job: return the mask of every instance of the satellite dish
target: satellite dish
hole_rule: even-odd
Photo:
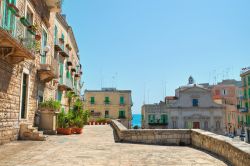
[[[51,47],[47,45],[48,46],[45,46],[43,51],[47,53],[48,52],[50,51]]]

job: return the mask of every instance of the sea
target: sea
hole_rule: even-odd
[[[132,114],[132,124],[133,128],[135,126],[141,127],[141,114]]]

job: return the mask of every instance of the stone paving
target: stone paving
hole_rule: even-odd
[[[107,125],[105,126],[85,126],[83,135],[57,136],[49,136],[48,140],[44,142],[22,141],[18,141],[0,146],[0,166],[142,166],[146,165],[153,166],[169,165],[188,166],[202,165],[207,166],[213,165],[222,166],[227,164],[204,152],[189,147],[165,146],[147,145],[133,144],[115,143],[113,136],[113,129]]]

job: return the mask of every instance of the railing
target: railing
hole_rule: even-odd
[[[54,40],[54,45],[58,45],[56,46],[60,47],[61,50],[64,51],[64,43],[60,42],[59,39],[60,38],[58,38]]]
[[[96,117],[101,116],[101,112],[92,112],[91,111],[90,116],[92,116]]]
[[[119,116],[118,119],[126,119],[126,116]]]
[[[73,84],[71,80],[69,78],[65,78],[65,80],[66,86],[72,89],[73,89]]]
[[[22,24],[20,20],[20,18],[16,17],[12,14],[10,15],[12,22],[7,24],[10,24],[8,25],[4,25],[5,19],[6,18],[2,17],[2,24],[0,24],[0,28],[4,30],[15,40],[17,44],[23,46],[28,51],[34,55],[40,48],[40,45],[38,41],[36,41],[34,35],[29,34],[27,38],[27,34],[31,32],[25,32],[27,31],[27,27]]]
[[[239,112],[244,112],[242,113],[247,112],[248,112],[248,108],[238,108]]]

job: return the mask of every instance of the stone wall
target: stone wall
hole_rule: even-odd
[[[117,121],[113,120],[111,124],[115,130],[117,137],[117,141],[121,142],[136,143],[150,144],[169,145],[190,145],[191,143],[191,130],[187,130],[185,129],[181,130],[169,129],[171,130],[153,129],[131,129],[129,130],[122,125],[122,124]]]
[[[116,141],[120,142],[131,143],[155,144],[164,145],[188,145],[207,151],[216,155],[225,160],[233,165],[238,166],[249,166],[250,160],[250,144],[243,142],[238,141],[234,141],[230,138],[205,131],[196,129],[186,130],[158,129],[149,129],[129,130],[122,125],[122,124],[114,120],[110,123],[114,130],[116,138]]]
[[[234,141],[230,138],[201,130],[195,129],[196,130],[193,129],[191,133],[192,145],[193,146],[198,148],[204,150],[211,152],[217,155],[218,155],[231,163],[236,166],[249,166],[250,164],[250,144],[248,144],[244,142]]]

